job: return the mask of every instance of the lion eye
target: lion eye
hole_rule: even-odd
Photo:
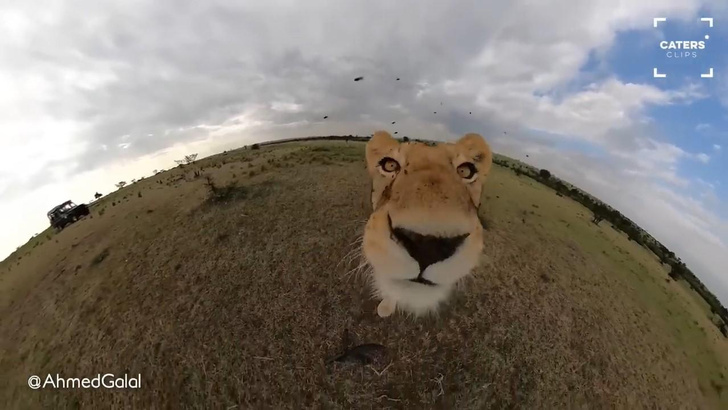
[[[399,171],[400,167],[399,163],[395,160],[389,157],[384,157],[379,163],[380,167],[386,172],[394,172]]]
[[[457,171],[459,176],[464,179],[469,179],[473,178],[476,174],[477,172],[477,168],[471,163],[467,162],[462,164],[457,167]]]

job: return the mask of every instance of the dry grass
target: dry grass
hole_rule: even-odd
[[[367,186],[360,143],[308,142],[228,152],[139,182],[103,199],[92,208],[92,216],[47,239],[45,233],[0,265],[0,402],[3,408],[66,407],[207,408],[385,408],[717,408],[728,405],[726,344],[685,289],[671,281],[651,255],[608,227],[594,227],[585,208],[535,183],[496,166],[486,187],[482,213],[488,224],[484,265],[438,316],[415,321],[401,316],[380,320],[361,278],[346,275],[359,261],[340,263],[356,244],[366,217]],[[67,377],[90,377],[99,373],[142,374],[142,389],[135,391],[77,390],[30,390],[25,383],[30,374],[58,373]],[[326,362],[341,352],[344,329],[359,343],[379,343],[389,348],[385,357],[369,366]],[[205,179],[192,173],[200,168],[224,194],[211,195]]]

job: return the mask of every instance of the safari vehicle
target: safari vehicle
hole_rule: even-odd
[[[90,213],[88,206],[84,204],[77,205],[69,200],[55,207],[48,212],[47,215],[50,221],[51,226],[58,231],[60,231],[67,226],[75,222]]]

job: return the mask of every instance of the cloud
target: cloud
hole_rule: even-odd
[[[721,145],[717,144],[714,144],[713,147],[714,151],[718,152],[721,151],[722,148]]]
[[[611,78],[597,84],[589,84],[584,90],[568,95],[559,101],[550,96],[535,97],[526,93],[516,98],[512,95],[505,97],[489,96],[481,100],[486,107],[491,107],[499,117],[517,121],[527,117],[532,128],[573,138],[584,139],[601,144],[610,144],[609,130],[626,129],[638,123],[643,119],[644,109],[649,105],[666,105],[703,96],[692,87],[676,91],[663,91],[653,86],[627,83]]]
[[[699,161],[703,163],[707,163],[710,161],[710,157],[708,154],[702,153],[700,153],[695,155],[695,158]]]
[[[645,0],[614,7],[613,0],[536,2],[526,1],[477,2],[420,0],[349,2],[271,0],[182,2],[168,0],[55,3],[9,0],[0,7],[0,131],[7,160],[0,164],[0,211],[9,212],[24,203],[38,201],[8,232],[21,232],[1,239],[0,250],[8,251],[47,223],[43,211],[69,196],[81,198],[119,181],[170,166],[172,160],[192,151],[204,155],[263,139],[332,134],[369,134],[396,121],[399,134],[434,139],[450,139],[475,129],[494,141],[495,148],[518,155],[525,153],[616,206],[696,264],[702,277],[718,278],[721,259],[706,254],[726,255],[725,223],[709,211],[707,197],[681,202],[694,179],[680,172],[682,161],[710,161],[708,153],[693,153],[666,141],[648,114],[650,107],[689,104],[710,94],[700,86],[688,83],[675,90],[626,81],[608,73],[586,73],[581,70],[590,57],[610,50],[619,31],[646,28],[654,15],[687,21],[710,2],[695,0]],[[571,143],[586,148],[589,153],[566,147]],[[728,301],[728,285],[723,278],[723,298]]]

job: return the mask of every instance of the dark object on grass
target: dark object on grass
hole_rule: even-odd
[[[363,75],[362,77],[358,77],[353,80],[355,81],[360,81],[364,79]]]
[[[344,329],[341,342],[341,348],[344,352],[344,353],[328,361],[329,363],[333,362],[352,363],[358,363],[364,365],[369,364],[382,358],[386,353],[386,347],[382,345],[374,343],[361,344],[351,347],[350,346],[353,342],[348,329]]]
[[[105,248],[98,254],[93,258],[90,264],[90,266],[95,266],[99,264],[109,256],[110,254],[109,248]]]
[[[344,353],[333,360],[337,362],[352,363],[357,363],[365,365],[373,362],[384,355],[386,351],[386,347],[380,344],[372,343],[358,345],[346,350]]]

